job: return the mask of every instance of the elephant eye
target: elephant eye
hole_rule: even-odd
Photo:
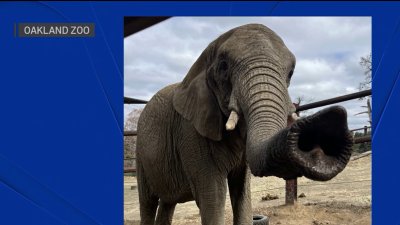
[[[223,60],[223,61],[220,62],[218,67],[219,71],[224,72],[226,72],[228,70],[228,66],[227,62]]]
[[[293,70],[291,70],[288,76],[289,81],[293,75]]]
[[[288,75],[287,80],[287,86],[289,87],[291,79],[293,75],[293,70],[291,70]]]

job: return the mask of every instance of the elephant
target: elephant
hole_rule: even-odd
[[[303,176],[314,180],[325,181],[331,179],[343,170],[347,164],[351,155],[352,138],[348,129],[346,110],[339,106],[334,106],[304,118],[296,118],[295,110],[288,93],[288,88],[295,66],[295,57],[285,45],[282,39],[272,30],[262,24],[248,24],[230,30],[220,36],[208,45],[192,66],[182,82],[167,86],[154,95],[146,105],[138,121],[137,136],[137,177],[140,209],[141,225],[171,224],[176,204],[194,200],[200,210],[201,224],[206,225],[221,225],[225,223],[225,202],[228,189],[233,213],[233,225],[252,224],[252,212],[250,186],[251,173],[256,176],[276,176],[285,179],[291,179]]]

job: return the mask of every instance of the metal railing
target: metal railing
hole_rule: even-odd
[[[366,90],[354,93],[336,97],[316,102],[303,105],[302,105],[297,108],[297,112],[298,112],[314,108],[316,108],[320,107],[337,103],[355,99],[365,97],[371,95],[372,93],[371,89],[367,90]]]
[[[124,104],[146,104],[148,101],[137,99],[128,97],[124,97]]]

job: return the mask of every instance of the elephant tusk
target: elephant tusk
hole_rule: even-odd
[[[226,125],[226,130],[234,130],[236,126],[239,119],[239,118],[238,114],[234,111],[232,110],[229,117],[227,122]]]
[[[291,118],[292,116],[293,121],[295,121],[299,119],[298,115],[296,113],[292,113]]]

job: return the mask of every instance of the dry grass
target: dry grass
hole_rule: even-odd
[[[298,179],[298,193],[304,193],[306,197],[299,198],[297,204],[293,206],[284,206],[284,186],[285,182],[281,179],[275,177],[261,178],[252,178],[252,194],[253,214],[260,214],[270,216],[270,225],[366,225],[371,224],[371,155],[354,161],[351,161],[344,171],[332,180],[327,182],[317,182],[302,178]],[[125,193],[125,213],[126,225],[138,225],[139,217],[137,195],[137,189],[131,190],[130,186],[135,185],[136,180],[133,178],[126,178]],[[200,224],[200,219],[197,207],[193,201],[176,206],[173,223],[175,225]],[[225,224],[232,224],[232,213],[228,196],[226,205]],[[266,201],[262,201],[262,197],[268,196],[267,195],[280,197],[277,199]]]

